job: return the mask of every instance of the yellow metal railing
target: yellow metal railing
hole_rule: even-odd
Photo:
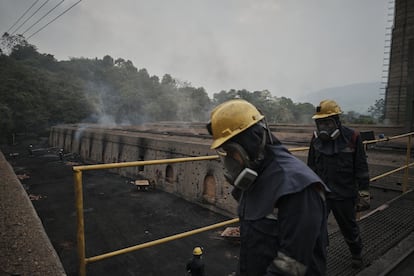
[[[231,224],[239,222],[239,218],[235,218],[229,220],[211,225],[193,230],[174,235],[145,243],[118,250],[104,254],[92,257],[86,259],[86,263],[98,261],[104,259],[122,254],[135,251],[141,249],[157,245],[186,237],[206,231],[214,229]]]
[[[408,138],[406,146],[406,154],[405,165],[375,177],[371,178],[370,181],[372,182],[389,175],[405,169],[404,174],[402,189],[403,194],[404,193],[408,191],[408,186],[409,168],[414,165],[414,163],[410,163],[411,151],[412,136],[414,135],[414,132],[410,132],[405,134],[382,138],[373,140],[365,141],[363,142],[365,146],[367,146],[374,143],[381,142],[387,142],[393,140],[404,138]]]
[[[404,174],[402,189],[403,193],[407,192],[408,188],[408,184],[409,168],[414,166],[414,162],[410,164],[411,150],[412,137],[414,134],[414,132],[410,132],[405,134],[382,138],[381,139],[369,140],[363,142],[366,151],[369,144],[374,144],[380,142],[386,142],[398,139],[404,138],[408,138],[406,149],[406,156],[405,165],[377,176],[370,179],[370,182],[372,182],[405,169]],[[303,151],[309,150],[309,147],[300,147],[296,148],[288,149],[292,152]]]
[[[91,165],[77,166],[73,166],[74,175],[75,189],[77,221],[77,244],[79,264],[79,276],[86,276],[86,264],[92,262],[113,256],[133,251],[153,245],[169,241],[172,240],[167,238],[151,242],[152,244],[146,246],[142,245],[139,245],[123,249],[110,253],[88,258],[86,257],[85,240],[84,230],[83,201],[83,195],[82,172],[90,170],[108,169],[150,165],[175,163],[182,162],[214,160],[220,158],[216,155],[211,156],[195,157],[183,158],[167,159],[161,160],[139,161],[116,163]],[[234,220],[231,220],[217,224],[213,228],[213,225],[206,227],[187,232],[187,235],[175,235],[175,239],[177,239],[197,233],[237,222],[238,218]]]
[[[164,243],[221,227],[232,224],[237,223],[240,219],[234,218],[226,221],[178,234],[152,241],[99,255],[91,257],[86,257],[83,208],[83,195],[82,172],[84,171],[106,169],[121,168],[139,166],[176,163],[186,162],[214,160],[219,159],[218,155],[194,157],[144,161],[139,161],[116,163],[77,166],[73,166],[75,187],[77,221],[77,243],[79,266],[79,276],[86,276],[86,264],[98,261],[122,254]],[[365,145],[373,143],[382,142],[408,137],[407,148],[406,165],[370,179],[370,181],[374,181],[394,173],[405,169],[404,181],[402,191],[406,193],[408,185],[408,171],[409,167],[414,166],[414,163],[409,163],[411,150],[411,140],[414,132],[406,134],[363,142]],[[310,147],[289,148],[290,152],[306,151]]]

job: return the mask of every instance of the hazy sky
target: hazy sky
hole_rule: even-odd
[[[37,46],[39,52],[52,54],[59,60],[66,60],[72,57],[100,58],[107,55],[131,60],[138,69],[146,68],[150,75],[162,76],[167,73],[180,80],[189,82],[196,87],[204,87],[210,96],[222,90],[245,89],[251,91],[268,89],[274,96],[285,96],[300,102],[300,96],[325,88],[365,82],[380,82],[383,68],[384,49],[389,8],[389,0],[146,0],[84,0],[31,38],[29,42]],[[0,34],[8,30],[36,0],[0,0]],[[23,35],[28,37],[79,0],[67,0]],[[16,32],[22,33],[62,0],[50,0]],[[41,0],[9,31],[11,33],[47,0]]]

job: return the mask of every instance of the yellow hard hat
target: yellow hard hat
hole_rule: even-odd
[[[214,141],[211,146],[211,149],[215,149],[219,147],[224,143],[230,139],[263,119],[264,117],[253,104],[241,99],[234,99],[223,103],[214,108],[210,117],[210,126]]]
[[[195,247],[193,250],[193,255],[194,255],[198,256],[203,254],[201,247]]]
[[[320,102],[319,106],[317,106],[316,111],[317,112],[313,115],[312,119],[318,119],[325,118],[330,116],[337,115],[342,113],[342,111],[338,104],[335,101],[331,100],[324,100]]]

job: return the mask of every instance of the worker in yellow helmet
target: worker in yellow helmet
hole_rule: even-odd
[[[359,268],[363,267],[362,254],[362,244],[359,227],[356,221],[356,216],[355,211],[361,211],[369,208],[370,195],[369,192],[369,176],[366,155],[359,132],[342,125],[341,121],[339,117],[342,111],[338,104],[332,100],[322,100],[316,109],[316,113],[311,117],[315,120],[316,128],[310,144],[310,148],[308,156],[308,164],[321,178],[331,190],[327,195],[328,214],[332,211],[352,255],[351,262],[352,266]]]
[[[204,263],[202,259],[203,251],[202,247],[198,246],[193,249],[193,256],[191,260],[187,263],[186,268],[187,274],[193,276],[204,276],[205,274],[205,270]]]
[[[238,215],[240,219],[240,253],[238,270],[237,275],[325,275],[326,265],[327,229],[327,213],[324,195],[327,188],[319,177],[303,162],[292,155],[271,132],[265,121],[265,117],[253,104],[241,99],[235,99],[222,103],[212,110],[207,128],[214,139],[210,148],[215,149],[221,157],[224,168],[224,175],[227,181],[234,186],[232,194],[238,202]]]

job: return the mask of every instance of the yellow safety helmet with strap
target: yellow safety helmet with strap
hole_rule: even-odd
[[[342,114],[342,111],[338,104],[335,101],[331,100],[324,100],[320,102],[319,106],[317,106],[316,111],[317,112],[313,115],[312,119],[320,119],[335,115]]]
[[[215,149],[219,147],[227,141],[258,122],[264,118],[264,117],[253,104],[241,99],[233,99],[235,100],[230,100],[219,105],[211,112],[210,122],[208,123],[207,127],[214,140],[211,146],[211,149]]]
[[[193,250],[193,255],[198,256],[203,254],[202,249],[201,247],[195,247]]]

